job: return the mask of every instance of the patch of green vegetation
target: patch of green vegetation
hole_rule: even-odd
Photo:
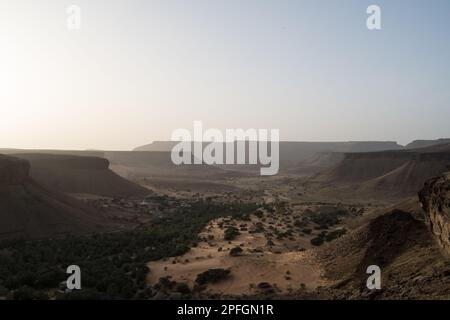
[[[204,272],[197,275],[195,282],[199,285],[203,285],[209,283],[216,283],[228,277],[230,271],[231,270],[218,268],[219,269],[210,269]]]
[[[294,226],[298,227],[299,228],[303,228],[308,226],[308,221],[307,219],[303,219],[299,220],[298,219],[294,221]]]
[[[325,241],[329,242],[334,240],[340,237],[345,234],[346,234],[347,230],[344,228],[340,229],[338,229],[330,232],[326,234],[325,239]]]
[[[189,287],[186,283],[182,282],[176,284],[175,291],[180,293],[183,294],[190,294],[191,292],[190,288]]]
[[[301,230],[303,233],[308,235],[312,233],[312,229],[310,228],[305,228]]]
[[[264,214],[263,211],[259,210],[256,210],[254,213],[255,216],[260,219],[263,218]]]
[[[314,238],[310,241],[312,245],[316,246],[320,246],[321,245],[326,241],[326,242],[330,242],[340,237],[346,233],[346,228],[341,228],[343,229],[337,229],[330,232],[326,231],[322,231],[318,236]]]
[[[244,250],[240,247],[239,246],[235,247],[231,249],[229,254],[231,255],[229,256],[239,256],[243,251]]]
[[[316,246],[320,246],[324,243],[324,239],[321,237],[316,237],[310,240],[311,245]]]
[[[312,211],[308,213],[308,218],[314,223],[319,226],[319,229],[327,229],[340,223],[340,216],[345,214],[345,211],[339,210],[334,211],[336,212],[312,212]]]
[[[240,234],[239,230],[235,227],[231,226],[226,229],[224,233],[224,240],[229,241],[233,240]]]
[[[152,293],[146,285],[146,278],[148,271],[147,262],[184,254],[198,242],[198,235],[208,222],[219,217],[228,216],[237,217],[254,212],[258,205],[238,202],[230,204],[215,203],[199,200],[190,203],[190,208],[181,208],[169,217],[160,219],[149,226],[139,230],[87,236],[80,236],[38,241],[17,240],[0,242],[0,286],[13,293],[13,298],[21,299],[25,298],[38,299],[44,298],[50,288],[57,288],[60,282],[67,279],[66,268],[70,265],[79,265],[82,273],[82,290],[61,295],[65,299],[145,299],[150,297]]]
[[[263,207],[268,213],[273,213],[275,212],[275,208],[270,204],[264,204]]]

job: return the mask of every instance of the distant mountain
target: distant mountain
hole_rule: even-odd
[[[103,158],[66,155],[44,154],[28,154],[24,153],[15,155],[16,157],[28,160],[31,165],[31,177],[42,185],[52,189],[67,193],[77,193],[92,194],[104,196],[118,196],[123,197],[144,195],[148,193],[148,190],[141,186],[125,179],[121,177],[109,169],[109,161]]]
[[[386,150],[398,150],[404,148],[393,141],[360,141],[338,142],[302,142],[280,141],[279,146],[280,164],[282,168],[294,166],[307,159],[319,153],[332,152],[372,152]],[[134,149],[134,151],[161,151],[170,152],[175,145],[180,142],[168,141],[157,141]],[[248,153],[248,144],[246,147],[246,153]],[[204,143],[205,147],[208,143]]]
[[[387,150],[398,150],[403,148],[395,142],[389,141],[350,141],[348,142],[280,142],[280,162],[283,167],[295,165],[319,153],[332,152],[373,152]]]
[[[445,144],[450,143],[450,138],[440,138],[442,139],[430,140],[415,140],[412,142],[406,145],[405,148],[408,149],[422,148],[432,146],[441,144]]]
[[[154,141],[154,142],[141,146],[135,148],[131,151],[155,151],[160,152],[164,151],[167,152],[171,151],[174,146],[180,142],[177,141]]]
[[[0,148],[0,154],[8,155],[21,154],[44,154],[67,155],[86,156],[95,157],[104,157],[104,152],[99,150],[67,150],[45,149],[18,149],[4,148]]]
[[[99,212],[87,207],[82,203],[56,191],[50,190],[38,184],[29,176],[30,166],[28,161],[6,156],[0,155],[0,239],[13,238],[41,238],[50,237],[72,233],[91,233],[105,230],[105,220]]]

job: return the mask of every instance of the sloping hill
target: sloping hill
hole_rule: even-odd
[[[430,140],[415,140],[405,146],[406,149],[414,149],[428,147],[441,144],[446,144],[450,143],[450,138],[440,138],[442,139]]]
[[[425,148],[406,150],[374,152],[368,153],[349,153],[345,154],[343,160],[333,167],[318,174],[313,180],[325,186],[325,188],[331,188],[336,187],[345,193],[346,187],[348,192],[369,196],[381,195],[398,196],[406,196],[416,194],[420,189],[426,180],[447,170],[450,163],[450,144],[445,144]]]
[[[151,189],[164,190],[174,190],[194,192],[225,192],[235,190],[237,188],[218,182],[218,180],[238,175],[241,176],[245,173],[237,173],[234,171],[224,170],[218,166],[202,164],[190,165],[176,165],[171,161],[171,152],[155,151],[132,151],[128,152],[124,151],[113,151],[104,153],[111,163],[111,169],[122,177],[141,184]],[[232,166],[235,170],[235,166]]]
[[[416,193],[423,185],[426,180],[441,173],[446,170],[450,160],[440,159],[416,160],[409,161],[392,171],[382,176],[376,178],[365,183],[361,188],[369,190],[379,190],[388,193],[394,192],[399,194],[403,194],[407,195]]]
[[[70,155],[40,154],[18,154],[17,157],[28,160],[31,165],[31,177],[42,185],[50,189],[70,193],[79,193],[92,194],[106,196],[118,196],[123,197],[144,195],[148,193],[148,190],[141,186],[125,179],[121,177],[109,169],[109,161],[103,158],[74,156]]]
[[[111,163],[115,171],[122,171],[124,176],[148,177],[169,176],[200,178],[210,178],[213,176],[221,176],[228,175],[227,171],[223,170],[216,166],[201,164],[192,165],[186,164],[176,165],[171,161],[171,152],[155,151],[145,151],[137,152],[133,151],[129,152],[125,151],[112,151],[110,152],[105,152],[105,156]]]
[[[287,169],[287,173],[307,176],[311,176],[313,175],[334,167],[341,162],[344,158],[344,154],[336,152],[319,152],[321,153],[316,153],[309,157],[301,161],[297,165],[293,165]]]
[[[0,239],[13,238],[42,238],[62,235],[69,233],[85,233],[96,232],[105,230],[107,224],[100,213],[85,206],[80,202],[57,192],[48,190],[35,182],[29,177],[29,163],[24,160],[0,155]]]
[[[393,210],[377,217],[366,224],[335,241],[326,245],[318,250],[318,255],[326,267],[326,277],[336,283],[330,288],[324,289],[322,293],[328,298],[347,299],[375,298],[394,299],[428,299],[433,298],[450,299],[450,279],[447,275],[450,271],[450,263],[442,254],[436,243],[432,238],[423,221],[417,220],[408,212],[397,210]],[[366,281],[369,275],[365,272],[370,265],[376,265],[381,268],[382,276],[382,290],[367,290]]]

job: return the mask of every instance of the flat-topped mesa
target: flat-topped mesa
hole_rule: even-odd
[[[104,158],[87,156],[62,155],[56,154],[48,154],[30,153],[28,154],[21,154],[13,155],[22,159],[27,160],[31,163],[32,169],[43,168],[68,168],[75,169],[98,170],[108,170],[110,164],[108,160]]]
[[[431,179],[425,183],[424,187],[419,193],[419,197],[423,208],[426,214],[426,218],[431,231],[437,240],[440,246],[450,255],[450,173],[446,173],[439,177]]]
[[[29,161],[31,168],[30,175],[32,179],[41,185],[51,190],[68,193],[79,194],[90,194],[104,196],[115,196],[119,197],[138,196],[146,195],[149,190],[120,176],[109,169],[109,160],[97,157],[50,154],[31,154],[17,154],[16,157]]]
[[[30,165],[28,161],[8,156],[0,155],[0,185],[15,185],[24,183],[28,178],[29,180]]]

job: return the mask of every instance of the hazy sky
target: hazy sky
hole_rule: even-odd
[[[86,149],[127,149],[156,140],[168,140],[175,128],[192,128],[193,120],[201,120],[207,128],[279,128],[282,140],[321,141],[352,140],[394,140],[405,143],[418,138],[450,137],[450,0],[413,1],[343,0],[319,1],[214,0],[108,1],[93,0],[47,1],[0,0],[0,147]],[[366,27],[366,10],[369,4],[378,4],[382,11],[382,31],[369,31]],[[81,31],[71,31],[66,28],[66,7],[76,3],[81,9]]]

